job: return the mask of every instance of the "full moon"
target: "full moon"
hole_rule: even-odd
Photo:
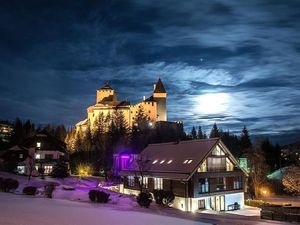
[[[229,107],[230,99],[230,95],[227,93],[209,93],[198,96],[196,99],[196,104],[197,104],[196,108],[197,112],[204,114],[218,114],[226,112],[226,111]]]

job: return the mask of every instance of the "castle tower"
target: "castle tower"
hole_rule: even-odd
[[[103,102],[108,102],[117,101],[117,97],[116,93],[112,87],[107,83],[101,88],[102,89],[97,90],[96,103]]]
[[[153,97],[154,99],[157,103],[157,121],[167,121],[167,117],[166,100],[167,94],[163,84],[160,78],[159,78],[158,82],[154,85]]]

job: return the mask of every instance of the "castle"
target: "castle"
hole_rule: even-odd
[[[129,127],[132,127],[135,117],[140,109],[142,109],[147,118],[153,123],[160,121],[167,121],[167,112],[166,103],[167,93],[160,78],[155,85],[153,92],[151,96],[147,98],[144,97],[143,101],[139,102],[132,106],[129,101],[119,101],[117,97],[117,93],[108,83],[106,84],[96,92],[96,104],[92,105],[87,108],[87,118],[81,121],[76,124],[76,130],[80,129],[85,130],[89,122],[91,129],[94,129],[95,122],[102,112],[105,117],[109,114],[112,115],[115,110],[121,111],[122,112]]]

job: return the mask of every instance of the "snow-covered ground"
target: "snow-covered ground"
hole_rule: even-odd
[[[112,225],[116,224],[121,225],[125,225],[170,224],[174,225],[181,224],[187,225],[192,224],[213,224],[246,225],[254,225],[289,224],[287,223],[263,220],[259,219],[259,209],[255,208],[248,208],[244,210],[236,211],[229,213],[223,213],[212,211],[206,211],[203,213],[188,213],[172,208],[165,208],[153,203],[148,210],[138,206],[135,197],[124,195],[98,187],[99,182],[94,178],[79,179],[78,177],[71,177],[64,179],[54,179],[48,177],[44,180],[34,177],[28,182],[26,177],[0,172],[0,177],[10,177],[18,180],[20,184],[14,194],[10,193],[0,193],[0,225],[32,225],[41,224],[72,225],[80,225],[99,224]],[[110,194],[110,200],[108,204],[90,203],[88,196],[88,192],[93,189],[102,190]],[[57,186],[53,194],[53,199],[46,199],[43,195],[43,188],[45,184],[51,182],[55,182]],[[22,194],[23,187],[31,185],[38,187],[40,192],[37,196],[26,196]],[[72,187],[76,190],[64,190],[64,187]]]
[[[117,210],[112,207],[104,207],[100,204],[92,204],[55,199],[37,198],[21,195],[16,195],[4,193],[0,193],[0,224],[3,225],[60,225],[93,225],[97,224],[102,225],[151,225],[155,224],[172,225],[193,225],[208,224],[189,220],[182,219],[174,217],[158,215],[133,211],[123,211]]]

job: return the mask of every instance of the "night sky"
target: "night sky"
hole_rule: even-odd
[[[87,1],[49,1],[11,0],[0,2],[0,119],[12,120],[18,116],[24,119],[31,119],[37,123],[50,123],[72,125],[85,117],[87,106],[94,104],[96,91],[107,81],[117,90],[119,99],[128,99],[134,103],[151,94],[155,82],[160,76],[168,92],[168,116],[170,120],[183,120],[187,131],[193,126],[201,125],[208,131],[214,122],[224,129],[239,132],[245,124],[253,135],[265,135],[276,136],[279,141],[292,140],[300,130],[300,1],[257,0],[245,1],[212,0],[206,1],[145,0],[127,1]]]

